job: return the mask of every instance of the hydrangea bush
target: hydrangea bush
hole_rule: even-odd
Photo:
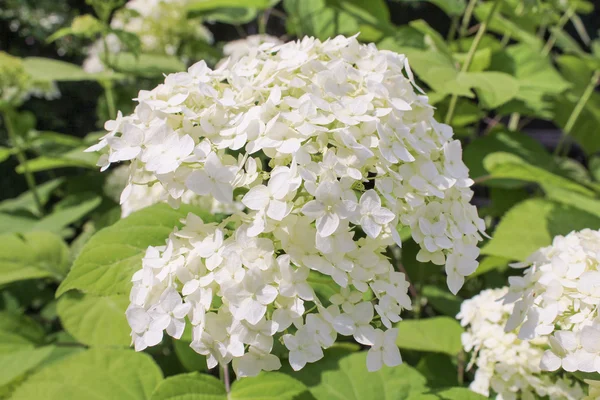
[[[405,274],[395,270],[385,254],[388,245],[401,245],[398,229],[408,226],[421,249],[416,258],[445,266],[449,289],[455,294],[477,266],[478,247],[485,226],[470,203],[472,181],[462,160],[460,142],[452,139],[452,128],[436,121],[426,95],[416,86],[406,57],[341,36],[322,42],[311,37],[281,45],[265,43],[236,62],[228,61],[213,71],[200,61],[186,72],[171,74],[153,91],[140,91],[135,112],[106,123],[108,133],[91,150],[109,149],[98,162],[105,169],[119,161],[131,161],[129,182],[120,199],[126,202],[134,187],[150,181],[163,187],[172,206],[177,207],[186,191],[213,198],[225,205],[240,202],[246,207],[218,223],[207,223],[190,213],[183,229],[174,231],[163,247],[149,247],[140,270],[134,275],[128,318],[137,350],[160,343],[164,331],[175,338],[181,338],[187,318],[193,327],[192,349],[207,356],[209,367],[232,361],[238,375],[255,375],[261,370],[279,369],[280,361],[272,352],[274,335],[280,333],[292,367],[297,370],[323,357],[322,349],[332,346],[338,334],[352,337],[370,349],[366,363],[369,370],[401,364],[392,323],[400,321],[401,310],[412,308]],[[329,275],[339,287],[339,295],[321,300],[310,285],[310,274]],[[384,324],[378,329],[371,325],[376,314]]]

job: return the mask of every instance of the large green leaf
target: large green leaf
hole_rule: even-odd
[[[111,59],[111,66],[117,71],[129,74],[133,74],[138,76],[151,78],[155,77],[159,77],[165,74],[176,72],[180,72],[185,70],[185,64],[176,57],[159,54],[140,54],[136,56],[132,53],[126,52],[120,52],[118,56]]]
[[[0,331],[3,331],[18,335],[36,344],[40,344],[43,340],[45,336],[44,328],[38,323],[28,316],[5,311],[0,311]]]
[[[516,79],[510,75],[502,72],[491,71],[475,72],[462,72],[458,71],[449,56],[441,52],[432,50],[404,49],[410,63],[418,77],[426,83],[438,96],[453,95],[474,98],[473,88],[476,92],[484,108],[494,108],[509,101],[515,97],[519,89],[519,85]]]
[[[230,393],[226,393],[223,383],[212,376],[195,372],[193,373],[176,375],[166,379],[160,384],[152,395],[151,400],[184,400],[188,399],[203,400],[252,400],[256,399],[267,400],[289,400],[296,399],[298,395],[306,391],[305,385],[287,375],[275,372],[263,373],[256,377],[238,379],[233,383]]]
[[[170,232],[177,226],[181,227],[181,219],[185,217],[189,211],[201,216],[205,221],[214,221],[215,217],[196,207],[183,205],[177,211],[165,204],[157,204],[134,213],[113,225],[99,231],[88,241],[75,261],[69,274],[60,286],[57,292],[57,297],[71,289],[77,289],[83,292],[98,295],[105,295],[128,294],[131,287],[131,278],[134,272],[141,267],[141,260],[148,246],[163,245]]]
[[[474,392],[467,388],[459,387],[453,387],[455,388],[442,389],[434,392],[440,399],[449,400],[482,400],[486,399],[486,397]]]
[[[579,209],[540,198],[535,198],[520,203],[513,207],[502,219],[494,231],[493,238],[482,248],[482,254],[491,255],[508,259],[522,261],[539,248],[550,245],[554,236],[566,234],[574,230],[579,230],[585,228],[600,229],[600,218]]]
[[[428,386],[435,388],[444,388],[458,385],[458,375],[457,366],[452,361],[452,357],[445,354],[437,353],[428,353],[419,359],[416,369],[427,378]]]
[[[384,0],[284,0],[283,5],[289,16],[287,23],[289,32],[299,37],[305,35],[314,36],[323,40],[340,34],[351,35],[361,32],[360,39],[364,41],[377,41],[384,35],[394,35],[395,29],[389,21],[389,12]]]
[[[93,349],[76,354],[54,363],[50,366],[43,368],[31,376],[15,390],[11,399],[16,400],[29,400],[33,399],[58,400],[104,399],[109,400],[142,400],[149,399],[151,394],[163,378],[161,370],[148,355],[128,350]]]
[[[444,353],[450,355],[455,355],[459,353],[462,348],[460,337],[463,331],[459,323],[453,318],[442,316],[419,320],[408,320],[400,321],[397,325],[399,332],[396,342],[399,347],[405,349],[429,352]]]
[[[125,315],[129,300],[127,296],[123,295],[104,296],[100,297],[88,294],[84,294],[71,291],[62,296],[59,300],[57,306],[57,311],[64,329],[80,342],[90,346],[129,346],[131,342],[130,331]]]
[[[56,232],[60,232],[64,228],[78,221],[87,215],[99,206],[102,201],[101,197],[96,195],[83,195],[79,198],[80,202],[57,210],[37,222],[33,228],[35,230],[42,230]]]
[[[389,400],[399,400],[408,399],[427,391],[425,378],[413,368],[405,364],[393,368],[385,367],[376,372],[368,372],[366,368],[366,352],[360,352],[348,355],[348,353],[340,349],[333,348],[325,351],[325,358],[315,363],[306,365],[303,369],[297,372],[288,372],[295,378],[306,384],[312,395],[311,399],[322,400],[340,399],[347,400],[362,400],[366,399]]]
[[[32,191],[28,191],[15,198],[6,200],[0,202],[0,211],[5,212],[13,212],[17,210],[25,210],[33,213],[37,212],[37,208]],[[45,205],[48,201],[53,192],[57,189],[65,182],[65,178],[58,178],[49,181],[37,186],[37,193],[42,204]]]
[[[59,281],[64,278],[69,268],[69,249],[62,239],[55,234],[48,232],[30,232],[20,236],[13,234],[0,235],[0,269],[0,284],[36,278],[51,278]]]
[[[593,196],[594,192],[590,189],[574,181],[553,173],[543,168],[530,164],[517,155],[505,152],[497,152],[486,155],[484,159],[484,166],[493,178],[506,179],[515,179],[539,184],[542,188],[555,187],[570,191],[583,196]]]
[[[0,329],[0,354],[11,353],[19,351],[27,350],[31,350],[36,346],[31,341],[24,337],[14,333],[8,332]]]
[[[0,354],[0,387],[4,386],[29,371],[33,369],[39,365],[50,356],[54,349],[53,345],[34,349],[29,349],[8,353]]]
[[[470,176],[474,179],[489,175],[489,171],[486,170],[483,161],[487,155],[496,152],[506,152],[518,155],[532,164],[545,169],[552,169],[554,162],[551,156],[541,144],[523,133],[506,131],[495,131],[488,135],[476,139],[465,147],[463,158],[465,163],[470,168]]]
[[[434,4],[445,12],[448,16],[460,16],[464,11],[466,7],[466,0],[399,0],[402,2],[409,3],[428,2]]]
[[[550,119],[552,115],[552,100],[571,86],[556,70],[548,57],[545,57],[529,45],[523,43],[510,46],[505,51],[496,53],[492,60],[492,68],[512,75],[518,80],[519,88],[514,100],[501,109],[504,113],[515,112],[526,115],[537,116]]]
[[[58,81],[77,81],[92,80],[117,79],[123,77],[113,73],[105,72],[94,74],[89,74],[77,65],[58,60],[38,57],[29,57],[22,59],[26,72],[32,76],[35,81],[47,82]]]
[[[42,156],[28,160],[25,164],[19,165],[16,169],[17,172],[21,174],[25,172],[25,168],[31,172],[36,172],[45,171],[53,169],[75,167],[93,169],[97,168],[96,164],[98,157],[96,154],[83,152],[83,148],[78,148],[62,154],[60,157]]]

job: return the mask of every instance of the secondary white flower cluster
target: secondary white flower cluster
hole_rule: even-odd
[[[492,391],[497,400],[534,399],[546,396],[552,400],[578,400],[584,397],[582,388],[577,382],[548,373],[543,373],[539,365],[548,342],[547,338],[543,337],[527,341],[519,339],[515,333],[505,332],[504,327],[512,312],[513,304],[502,304],[501,298],[509,292],[507,287],[500,289],[489,289],[462,303],[460,312],[457,316],[463,326],[467,327],[461,338],[465,351],[469,352],[474,351],[470,366],[476,365],[475,377],[469,389],[488,397]]]
[[[213,34],[202,24],[200,19],[188,19],[186,6],[192,1],[188,0],[131,0],[126,3],[124,8],[116,12],[111,22],[111,27],[135,34],[140,38],[143,52],[172,55],[176,55],[183,45],[187,43],[200,42],[213,43]],[[83,64],[84,70],[89,73],[96,73],[105,70],[100,56],[105,51],[103,41],[99,40],[90,46],[87,50],[87,57]],[[117,35],[111,34],[107,36],[109,54],[117,54],[125,49]]]
[[[232,63],[239,61],[242,57],[249,56],[254,56],[254,53],[258,52],[261,45],[265,43],[270,43],[274,45],[280,45],[284,43],[279,38],[265,34],[258,34],[254,35],[250,35],[244,38],[228,42],[223,48],[223,53],[226,58],[221,61],[218,66],[223,63],[229,58]]]
[[[600,304],[600,231],[586,229],[579,232],[572,232],[565,236],[555,236],[552,245],[541,249],[529,257],[528,261],[515,266],[526,267],[523,276],[509,277],[510,290],[503,300],[507,303],[514,303],[514,310],[506,327],[507,332],[519,328],[519,338],[526,339],[548,336],[551,349],[545,352],[541,362],[542,369],[553,371],[561,368],[567,371],[600,372],[600,319],[598,315],[598,308]]]
[[[485,226],[470,203],[472,182],[461,159],[461,143],[452,139],[451,127],[436,122],[426,96],[417,93],[406,57],[341,36],[324,42],[311,38],[279,45],[266,43],[237,62],[228,62],[211,71],[202,61],[183,73],[170,74],[154,91],[140,91],[134,114],[106,123],[108,134],[90,151],[109,147],[99,162],[103,169],[118,161],[132,161],[130,181],[121,200],[125,200],[139,176],[149,173],[163,186],[174,206],[187,190],[229,204],[241,202],[247,210],[235,213],[219,227],[189,220],[184,236],[175,232],[164,250],[151,249],[147,259],[161,259],[156,264],[145,262],[143,270],[136,276],[131,311],[145,316],[142,324],[132,323],[138,349],[155,342],[165,325],[153,325],[155,310],[165,310],[177,303],[177,316],[191,314],[195,328],[194,347],[213,363],[250,357],[254,366],[271,348],[244,330],[237,334],[237,326],[268,337],[295,324],[283,338],[295,370],[322,357],[322,349],[333,344],[336,334],[353,335],[358,342],[372,346],[368,359],[369,370],[401,362],[391,324],[400,320],[400,311],[410,307],[405,276],[395,271],[383,253],[390,244],[401,244],[397,229],[409,225],[414,239],[420,246],[419,260],[445,265],[450,289],[455,294],[477,266],[478,244]],[[310,273],[329,276],[340,288],[331,308],[323,307],[306,282]],[[211,289],[211,297],[188,291],[181,270],[200,280],[198,293]],[[303,317],[305,300],[316,304],[316,312]],[[371,326],[376,311],[386,331]],[[244,353],[238,341],[254,349]],[[216,306],[212,294],[221,298],[222,306]],[[170,327],[167,332],[177,337],[180,331]],[[287,312],[287,320],[274,314]],[[372,292],[373,300],[361,300]]]

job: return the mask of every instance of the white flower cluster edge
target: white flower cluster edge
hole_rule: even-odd
[[[539,366],[548,344],[548,337],[540,337],[530,340],[520,340],[514,332],[505,332],[504,328],[513,311],[513,304],[503,304],[502,299],[508,292],[508,287],[498,289],[487,289],[470,299],[464,301],[461,306],[461,310],[457,317],[466,330],[461,337],[464,350],[473,353],[468,369],[476,366],[475,378],[470,385],[470,390],[488,397],[493,391],[497,400],[514,400],[518,399],[531,400],[546,396],[551,400],[580,400],[585,397],[582,387],[576,380],[543,372]]]
[[[129,183],[121,195],[122,202],[148,173],[168,194],[170,204],[176,207],[187,190],[229,204],[241,202],[245,207],[220,223],[209,223],[190,213],[183,229],[173,232],[163,247],[149,247],[140,270],[134,276],[128,318],[137,350],[160,343],[164,332],[180,339],[187,319],[192,323],[192,349],[207,356],[209,367],[231,361],[238,375],[252,375],[281,366],[278,357],[272,353],[274,336],[279,333],[288,352],[291,366],[296,370],[323,357],[323,349],[332,346],[338,334],[347,335],[370,348],[366,361],[369,371],[401,363],[394,326],[403,310],[411,307],[405,275],[396,271],[384,253],[391,244],[401,245],[398,229],[409,225],[414,239],[421,247],[417,259],[445,266],[449,289],[455,294],[463,284],[465,277],[477,269],[478,244],[485,226],[469,202],[473,194],[459,141],[452,139],[452,128],[436,121],[427,98],[415,84],[405,56],[359,43],[355,37],[338,37],[322,42],[311,37],[284,44],[265,43],[236,62],[225,62],[213,71],[202,61],[181,73],[169,74],[163,83],[151,91],[140,91],[134,113],[106,123],[107,134],[90,151],[109,149],[100,158],[102,169],[120,161],[131,161]],[[338,293],[328,299],[319,299],[310,284],[312,275],[327,275],[338,285]]]
[[[526,262],[512,266],[525,269],[523,275],[509,278],[510,288],[504,299],[505,303],[510,304],[514,303],[514,309],[506,327],[507,332],[518,328],[519,338],[526,340],[542,337],[548,337],[550,348],[544,354],[540,364],[543,370],[554,371],[561,368],[569,372],[579,371],[600,373],[600,318],[598,311],[600,304],[600,231],[585,229],[578,232],[572,232],[565,236],[556,236],[551,246],[545,247],[530,256]]]

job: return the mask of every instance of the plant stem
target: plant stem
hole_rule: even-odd
[[[448,41],[452,41],[454,38],[457,32],[459,23],[459,18],[458,16],[454,16],[452,19],[450,29],[448,33],[447,38]]]
[[[559,155],[566,139],[570,134],[577,120],[584,108],[589,99],[593,93],[596,86],[600,77],[600,69],[594,72],[590,81],[572,111],[566,123],[563,131],[564,133],[561,138],[554,151],[554,156]]]
[[[510,117],[508,128],[511,131],[516,131],[518,128],[520,118],[520,114],[516,112],[513,112]]]
[[[271,13],[272,9],[266,9],[258,19],[258,33],[263,35],[266,34],[267,30],[268,23]]]
[[[224,384],[226,393],[229,394],[230,392],[230,382],[229,365],[228,363],[224,365],[223,366],[220,362],[219,365],[219,373],[220,379],[223,383]]]
[[[4,112],[3,116],[8,136],[13,145],[17,149],[16,156],[18,161],[24,170],[24,174],[28,187],[32,194],[39,216],[43,215],[43,209],[41,200],[38,192],[34,175],[29,169],[26,156],[24,151],[20,145],[9,114],[13,114],[14,110],[11,110]]]
[[[462,19],[461,24],[459,31],[459,38],[462,38],[466,36],[467,30],[469,24],[476,4],[478,0],[469,0],[469,2],[465,10],[465,12]],[[460,47],[460,42],[459,45]]]
[[[496,0],[493,4],[491,9],[489,13],[484,22],[480,24],[479,28],[471,46],[468,52],[467,57],[461,68],[460,72],[463,73],[467,72],[473,60],[476,51],[482,38],[486,32],[487,28],[501,1],[502,0]],[[451,98],[448,111],[446,115],[445,122],[446,124],[450,124],[455,110],[458,97],[455,93]]]
[[[561,17],[558,22],[555,28],[557,30],[561,30],[573,15],[574,11],[572,7],[569,7]],[[544,46],[541,53],[544,57],[548,55],[552,49],[557,39],[555,33],[551,32],[550,36]]]
[[[104,88],[104,92],[108,110],[108,115],[109,119],[112,119],[116,118],[116,108],[113,89],[113,85],[111,81],[107,81],[102,84]]]

